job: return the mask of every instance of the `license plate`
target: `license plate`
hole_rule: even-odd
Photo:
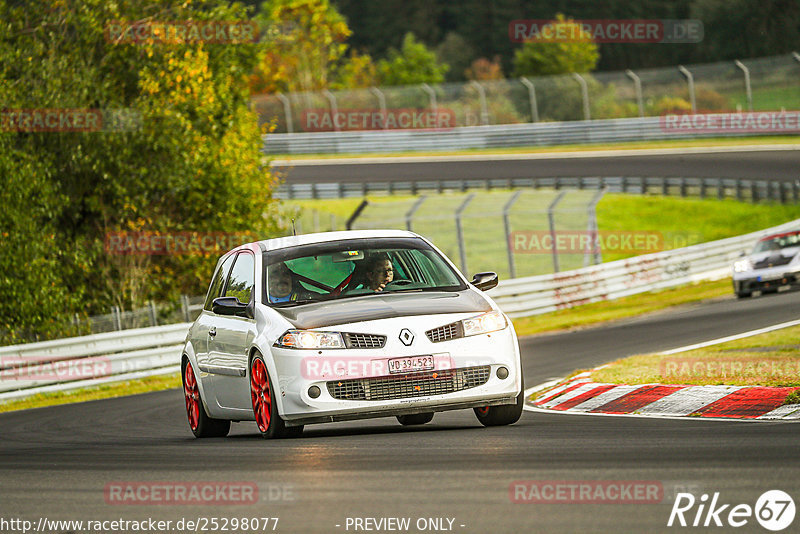
[[[398,373],[412,372],[430,370],[434,369],[434,358],[430,355],[419,356],[400,358],[393,358],[388,360],[388,364],[389,372],[393,374]]]

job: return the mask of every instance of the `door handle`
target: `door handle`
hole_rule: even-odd
[[[216,334],[216,327],[211,327],[208,332],[208,333],[210,337],[214,337]]]

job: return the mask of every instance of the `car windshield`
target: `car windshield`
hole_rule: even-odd
[[[777,251],[785,248],[794,247],[800,247],[800,233],[793,233],[773,237],[758,242],[753,252],[756,253],[771,251]]]
[[[288,306],[323,300],[341,299],[359,296],[418,291],[454,291],[466,289],[466,285],[444,258],[426,242],[418,238],[385,238],[381,239],[355,239],[299,246],[264,253],[266,295],[264,301],[268,304],[278,306]]]

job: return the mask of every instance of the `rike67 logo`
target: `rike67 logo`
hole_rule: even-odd
[[[791,525],[795,517],[795,504],[791,496],[780,490],[770,490],[760,495],[753,508],[748,504],[740,504],[734,505],[720,501],[720,493],[715,491],[709,503],[709,495],[703,494],[698,500],[692,493],[679,493],[676,497],[666,526],[698,527],[721,526],[741,527],[749,523],[754,517],[762,527],[771,531],[781,531]]]

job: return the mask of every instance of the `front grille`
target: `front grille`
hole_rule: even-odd
[[[430,341],[435,343],[463,337],[462,322],[456,322],[426,331],[426,334]]]
[[[355,400],[378,401],[445,394],[472,388],[486,383],[490,373],[490,366],[480,366],[467,368],[419,372],[400,375],[326,382],[328,391],[333,398],[341,400]]]
[[[779,257],[770,257],[763,260],[754,264],[754,269],[762,269],[771,267],[776,266],[780,266],[785,265],[791,262],[793,258],[792,256],[781,256]]]
[[[386,342],[386,336],[369,334],[351,333],[344,333],[344,338],[347,348],[383,348]]]

